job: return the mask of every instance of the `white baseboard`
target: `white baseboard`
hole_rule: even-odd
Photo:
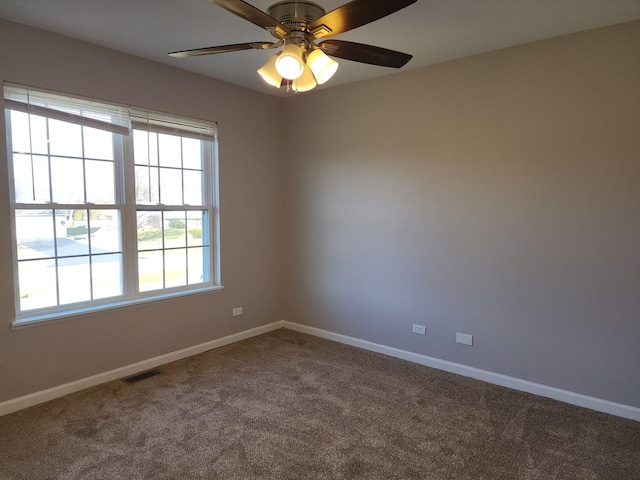
[[[102,373],[13,399],[0,403],[0,416],[5,415],[23,409],[104,383],[126,377],[175,361],[195,355],[277,329],[284,327],[284,322],[279,321],[270,324],[247,330],[218,339],[155,357]]]
[[[136,374],[162,365],[281,328],[285,328],[327,339],[419,364],[521,391],[550,398],[578,406],[634,420],[640,421],[640,408],[617,403],[528,381],[427,356],[308,326],[287,321],[280,321],[244,331],[211,341],[159,356],[82,379],[6,401],[0,403],[0,416],[4,415],[110,381]]]
[[[405,360],[415,363],[484,381],[490,383],[533,394],[550,398],[574,405],[625,418],[640,421],[640,408],[617,403],[516,378],[420,354],[407,351],[320,329],[283,320],[282,327],[301,332]]]

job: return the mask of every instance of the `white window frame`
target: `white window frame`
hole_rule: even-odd
[[[193,119],[43,90],[5,83],[4,88],[11,229],[12,233],[12,255],[14,271],[16,316],[11,328],[24,327],[104,310],[118,308],[141,303],[166,300],[181,296],[199,294],[222,290],[220,264],[218,145],[216,122]],[[122,295],[117,297],[21,311],[20,304],[16,224],[16,211],[26,209],[61,209],[75,210],[79,207],[90,209],[107,208],[120,211],[120,223],[122,262]],[[11,109],[109,131],[113,134],[115,162],[115,203],[106,205],[80,204],[51,204],[17,203],[14,182],[13,154],[11,128]],[[208,221],[208,279],[200,283],[143,292],[138,290],[137,214],[138,210],[167,211],[205,210]],[[133,134],[134,129],[200,139],[203,146],[204,177],[203,188],[203,206],[150,204],[140,205],[136,203]],[[104,112],[112,118],[113,123],[101,121]],[[77,105],[79,110],[68,108],[68,104]],[[98,119],[91,113],[92,109],[99,114]],[[85,105],[89,113],[87,117],[83,110]]]

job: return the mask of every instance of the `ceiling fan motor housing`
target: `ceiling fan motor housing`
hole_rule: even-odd
[[[325,15],[325,10],[320,6],[311,2],[294,2],[287,1],[283,2],[279,2],[270,6],[267,11],[268,15],[274,18],[293,31],[305,31],[308,24]]]

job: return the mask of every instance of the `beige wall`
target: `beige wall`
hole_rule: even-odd
[[[640,408],[640,80],[640,21],[535,43],[296,97],[285,102],[287,124],[285,319],[423,354]],[[456,331],[475,335],[474,347],[460,346],[454,342]],[[427,337],[411,334],[412,323],[427,325]]]
[[[282,162],[276,153],[282,149],[280,131],[274,118],[278,118],[283,103],[278,99],[74,40],[0,20],[0,80],[8,81],[119,102],[162,111],[218,121],[220,126],[221,222],[223,292],[185,298],[70,319],[63,322],[14,331],[8,328],[14,317],[14,304],[7,182],[5,135],[0,136],[0,299],[0,401],[27,394],[278,320],[283,319],[282,196]],[[231,318],[231,309],[244,306],[244,316]],[[4,120],[2,116],[0,130],[4,132]]]

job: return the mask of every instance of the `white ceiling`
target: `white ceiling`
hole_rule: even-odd
[[[13,21],[69,36],[273,95],[289,95],[282,89],[278,90],[263,83],[256,72],[274,51],[246,51],[179,59],[168,57],[167,52],[227,44],[275,40],[266,31],[230,13],[207,0],[0,0],[0,17]],[[415,4],[380,20],[334,38],[380,46],[412,54],[414,58],[401,70],[413,69],[449,60],[570,33],[628,21],[640,18],[640,0],[418,0]],[[336,74],[323,88],[395,73],[396,69],[366,65],[339,59],[340,67]],[[347,0],[316,0],[327,12],[344,4]],[[278,0],[248,0],[252,5],[264,11]]]

